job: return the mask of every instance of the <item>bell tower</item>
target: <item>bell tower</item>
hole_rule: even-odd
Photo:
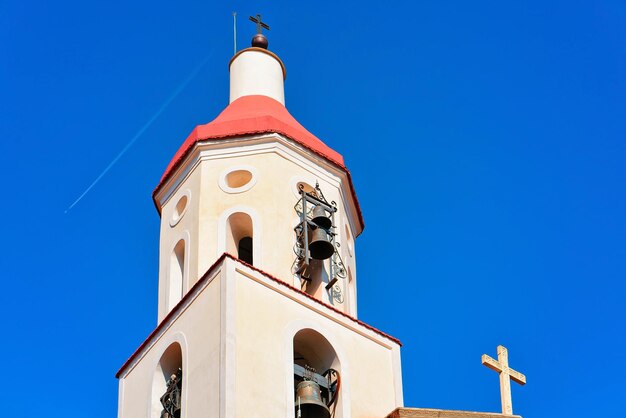
[[[267,49],[268,41],[261,31],[271,29],[259,16],[249,18],[258,25],[250,47],[237,52],[230,61],[230,98],[228,106],[210,123],[197,126],[174,155],[152,195],[161,219],[157,326],[117,373],[119,380],[119,418],[272,417],[384,417],[402,404],[400,341],[357,319],[355,238],[363,231],[364,223],[351,179],[342,156],[301,126],[286,109],[284,94],[285,66],[278,56]]]

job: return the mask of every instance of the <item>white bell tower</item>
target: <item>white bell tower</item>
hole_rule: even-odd
[[[285,66],[278,56],[267,50],[267,39],[261,33],[262,28],[270,29],[256,16],[258,30],[251,47],[238,52],[230,61],[230,103],[217,118],[205,125],[197,126],[177,151],[152,195],[161,218],[160,240],[158,326],[119,370],[119,418],[294,417],[384,417],[402,404],[400,341],[357,320],[355,239],[362,231],[364,224],[349,173],[341,156],[304,128],[290,114],[284,106]]]

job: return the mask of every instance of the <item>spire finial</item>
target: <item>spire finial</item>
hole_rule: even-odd
[[[249,20],[256,23],[256,29],[257,33],[255,35],[252,39],[252,46],[262,48],[267,50],[268,45],[268,41],[266,37],[262,33],[262,29],[270,30],[270,28],[267,24],[263,22],[260,13],[255,16],[257,17],[249,16]]]

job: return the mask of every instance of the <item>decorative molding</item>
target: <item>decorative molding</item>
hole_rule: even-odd
[[[220,339],[220,392],[223,394],[231,394],[231,396],[222,396],[220,399],[220,417],[235,417],[236,407],[236,397],[232,395],[236,394],[236,291],[236,287],[234,279],[234,274],[235,268],[232,260],[228,258],[224,258],[223,263],[223,270],[224,274],[220,283],[220,302],[221,306]]]
[[[391,350],[393,368],[394,384],[395,398],[397,406],[404,406],[402,373],[401,356],[400,349],[401,348],[397,347]]]
[[[353,236],[359,236],[361,230],[357,206],[357,202],[352,198],[353,194],[348,172],[286,137],[277,133],[268,133],[223,139],[209,140],[198,142],[168,179],[159,187],[154,196],[157,208],[161,213],[161,209],[201,162],[210,160],[269,153],[276,153],[282,157],[295,162],[307,171],[315,178],[321,179],[339,188],[340,204],[349,216],[347,216],[352,231],[360,231]]]
[[[118,390],[118,418],[125,416],[124,415],[124,406],[125,404],[124,399],[125,401],[124,395],[125,391],[124,387],[125,383],[125,379],[120,377],[119,381]]]

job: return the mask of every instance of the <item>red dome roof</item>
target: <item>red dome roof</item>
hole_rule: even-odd
[[[281,134],[291,139],[345,169],[343,157],[338,153],[329,147],[299,124],[281,103],[269,97],[260,95],[252,95],[239,98],[226,107],[215,120],[205,125],[200,125],[196,127],[176,153],[167,168],[161,179],[161,183],[168,177],[178,163],[193,146],[197,142],[204,140],[226,138],[236,136],[274,132]]]
[[[362,228],[364,224],[363,219],[355,193],[350,174],[344,164],[343,157],[304,128],[287,110],[284,105],[272,98],[261,95],[250,95],[238,98],[230,104],[210,123],[197,126],[187,138],[171,160],[154,192],[153,197],[162,185],[197,142],[205,140],[225,139],[239,136],[275,132],[287,137],[338,166],[347,173]]]

